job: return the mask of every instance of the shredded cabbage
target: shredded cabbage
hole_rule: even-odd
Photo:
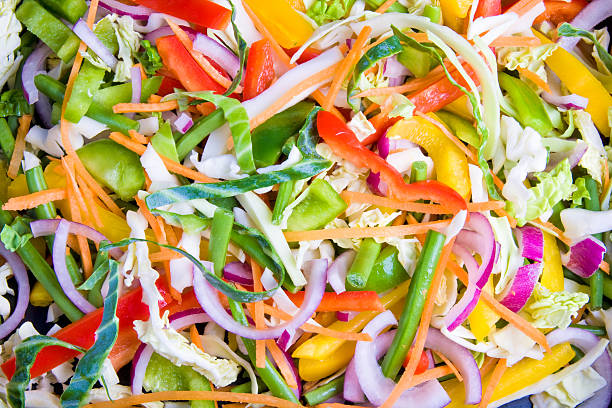
[[[19,47],[21,42],[19,37],[22,27],[14,12],[14,11],[19,0],[3,0],[0,4],[0,91],[6,82],[17,70],[23,57],[20,53],[13,54]]]
[[[598,374],[593,368],[588,367],[583,370],[570,374],[557,384],[542,392],[531,397],[533,403],[535,408],[550,408],[557,407],[572,408],[587,400],[597,391],[602,388],[607,384],[605,379]]]
[[[547,76],[544,62],[547,57],[551,55],[558,46],[555,44],[545,44],[535,47],[500,47],[496,48],[498,63],[510,70],[517,70],[518,67],[531,71],[539,77],[545,82],[547,82]],[[526,83],[532,85],[531,81],[526,81],[522,78]]]
[[[567,328],[571,323],[572,318],[577,316],[578,312],[589,300],[588,295],[578,292],[573,293],[564,291],[558,292],[552,292],[540,284],[538,282],[531,297],[528,301],[523,310],[531,317],[533,325],[538,328]]]
[[[13,274],[12,270],[9,264],[5,262],[0,268],[0,315],[5,320],[10,314],[10,309],[11,311],[10,302],[4,296],[7,294],[14,295],[14,291],[8,285],[8,280]]]
[[[119,46],[118,57],[119,61],[115,69],[115,75],[113,79],[114,82],[128,82],[131,78],[131,68],[133,65],[133,58],[140,47],[140,43],[142,35],[134,30],[134,20],[129,16],[125,15],[120,17],[114,14],[109,14],[107,17],[111,20]]]

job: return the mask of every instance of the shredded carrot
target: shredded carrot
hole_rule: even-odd
[[[380,108],[380,105],[379,105],[375,103],[371,103],[365,110],[363,113],[367,116],[376,110]]]
[[[450,369],[452,372],[456,377],[458,381],[462,382],[463,378],[456,367],[453,364],[445,355],[434,350],[433,353],[437,355]]]
[[[178,109],[178,102],[175,100],[168,101],[155,103],[119,103],[113,106],[113,113],[129,113],[152,112],[160,112],[169,111],[173,110]]]
[[[414,375],[409,383],[409,387],[413,387],[427,381],[439,378],[447,375],[454,374],[457,368],[453,369],[451,366],[445,365],[429,369],[422,373]]]
[[[49,203],[55,201],[66,199],[66,188],[56,188],[41,191],[21,196],[10,198],[2,207],[3,210],[8,211],[19,211],[34,208],[40,205]]]
[[[312,97],[321,105],[324,103],[326,96],[318,89],[311,94]],[[329,111],[337,117],[344,122],[346,122],[345,118],[342,114],[335,106],[331,106],[329,110]]]
[[[279,347],[273,339],[267,339],[265,343],[272,357],[285,381],[290,388],[297,388],[298,386],[295,376],[291,367],[285,356]]]
[[[481,379],[483,378],[495,367],[497,359],[487,356],[485,356],[485,360],[482,365],[480,369],[480,373]]]
[[[437,204],[430,204],[411,202],[402,201],[367,193],[354,192],[346,190],[340,194],[343,200],[349,205],[355,203],[361,203],[393,209],[415,212],[433,214],[449,214],[453,213],[453,210]]]
[[[536,74],[530,70],[528,69],[523,68],[519,66],[517,69],[519,73],[537,85],[538,87],[547,92],[552,92],[548,84],[543,80]]]
[[[519,36],[501,36],[494,40],[490,45],[492,47],[533,47],[541,45],[541,41],[537,37]]]
[[[384,35],[379,37],[378,39],[371,43],[364,46],[362,53],[364,54],[368,51],[391,37],[392,35],[388,34],[390,35]],[[363,73],[373,72],[376,68],[376,66],[372,67],[368,70]]]
[[[152,94],[148,99],[147,103],[152,104],[159,103],[164,98],[161,96],[156,94]]]
[[[90,250],[86,238],[80,235],[77,235],[77,240],[82,263],[85,277],[89,277],[93,271],[93,267]],[[72,221],[80,223],[82,222],[81,216],[78,203],[75,197],[76,193],[71,183],[67,179],[67,200],[69,205]],[[66,165],[66,161],[62,159],[62,165]]]
[[[504,358],[498,360],[498,362],[494,369],[484,392],[480,403],[478,408],[486,408],[489,404],[493,395],[494,391],[496,387],[499,383],[507,367],[507,360]]]
[[[205,400],[235,402],[242,403],[259,404],[279,408],[303,408],[300,404],[294,403],[287,400],[264,394],[236,393],[230,392],[208,391],[165,391],[163,392],[147,393],[109,401],[93,403],[85,405],[84,408],[123,408],[135,406],[158,401],[182,401]]]
[[[600,203],[603,203],[606,193],[608,190],[610,186],[610,178],[608,162],[607,160],[604,160],[604,167],[602,189],[602,193],[600,197]]]
[[[543,0],[520,0],[514,4],[503,14],[510,13],[515,13],[521,16],[530,10],[534,8],[534,7]]]
[[[599,268],[607,274],[609,275],[610,273],[610,267],[608,263],[604,260],[602,260],[599,266]]]
[[[147,143],[148,145],[148,139],[143,135],[134,130],[129,130],[129,135],[135,142],[146,145]]]
[[[97,200],[93,193],[87,184],[84,179],[80,174],[76,174],[77,182],[79,186],[83,193],[83,197],[85,200],[88,208],[94,220],[96,227],[101,228],[103,227],[103,223],[101,219],[99,214]]]
[[[263,301],[254,302],[254,313],[253,317],[255,321],[255,327],[258,329],[262,329],[266,328],[264,314]],[[256,367],[263,368],[266,366],[266,342],[263,340],[256,340]],[[258,292],[262,290],[261,276],[262,272],[261,268],[252,258],[250,262],[253,278],[253,289]]]
[[[587,305],[585,303],[579,310],[575,317],[571,319],[572,324],[576,324],[582,320],[582,318],[586,309]]]
[[[550,233],[567,245],[571,246],[572,241],[566,237],[563,231],[562,231],[553,224],[547,221],[543,221],[539,218],[528,222]]]
[[[467,203],[468,211],[470,212],[495,211],[502,209],[506,206],[505,202],[500,200],[500,201],[491,200],[491,201],[482,202],[474,203]]]
[[[393,220],[391,225],[393,226],[397,226],[404,225],[406,221],[406,212],[401,212],[400,215]]]
[[[67,184],[73,191],[75,195],[74,196],[76,199],[79,206],[79,213],[82,212],[85,216],[86,220],[90,223],[92,222],[89,210],[86,204],[83,196],[81,192],[77,183],[74,168],[74,164],[69,156],[64,156],[61,161],[63,167],[66,173]]]
[[[402,237],[408,235],[412,235],[426,233],[429,229],[440,230],[449,224],[450,220],[442,220],[426,223],[422,223],[415,225],[409,225],[382,227],[348,228],[332,228],[319,230],[299,231],[285,231],[284,236],[288,242],[307,241],[326,239],[344,239],[374,237]]]
[[[396,0],[387,0],[375,11],[378,13],[384,13],[394,4]]]
[[[331,79],[339,63],[327,68],[312,75],[289,90],[278,99],[265,110],[250,120],[250,127],[253,129],[260,125],[277,113],[295,97],[295,95],[300,93],[318,84],[321,85]]]
[[[219,180],[208,177],[198,172],[188,168],[162,155],[160,156],[166,167],[169,171],[186,177],[190,179],[204,183],[209,183],[218,182]],[[135,142],[119,132],[113,132],[109,135],[110,139],[136,153],[140,155],[144,154],[146,147],[140,144]]]
[[[160,263],[168,261],[175,259],[179,259],[183,256],[178,253],[168,250],[163,249],[163,250],[149,254],[149,258],[152,263]]]
[[[17,134],[15,141],[14,149],[10,160],[7,172],[7,176],[12,179],[16,178],[18,173],[25,149],[26,143],[25,138],[28,132],[30,123],[33,115],[24,115],[19,118],[19,126]]]
[[[193,344],[199,349],[203,352],[205,352],[201,339],[201,338],[195,325],[194,323],[190,328],[190,339]]]

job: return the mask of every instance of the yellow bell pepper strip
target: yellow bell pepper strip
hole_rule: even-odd
[[[568,364],[575,355],[574,351],[569,343],[563,343],[552,347],[551,351],[544,354],[544,356],[541,360],[537,360],[528,358],[523,359],[511,367],[507,368],[496,387],[492,397],[491,402],[501,399],[543,379]],[[464,384],[454,379],[442,383],[452,402],[445,408],[451,408],[470,407],[464,404]],[[487,383],[490,374],[483,379],[483,383]]]
[[[608,122],[608,109],[612,104],[612,97],[603,86],[577,58],[562,48],[557,48],[545,61],[546,65],[557,75],[570,92],[583,96],[589,100],[586,110],[591,116],[594,123],[601,133],[605,135],[610,135],[610,126]],[[533,29],[534,34],[541,40],[543,44],[551,44],[552,42],[542,34]]]
[[[312,34],[314,30],[309,22],[304,19],[286,0],[244,0],[252,11],[258,17],[268,30],[272,36],[282,47],[287,49],[301,46]]]
[[[543,270],[540,282],[546,288],[553,292],[564,291],[564,280],[563,271],[560,252],[556,242],[556,238],[552,235],[543,231],[544,237],[543,264]]]
[[[482,342],[487,336],[500,318],[501,317],[485,303],[483,299],[479,299],[478,303],[468,317],[471,332],[473,333],[478,342]],[[493,295],[493,280],[491,276],[483,289],[486,292]]]
[[[463,32],[463,22],[469,11],[472,1],[470,0],[440,0],[440,5],[442,13],[444,24],[450,27],[457,32]]]
[[[454,144],[434,125],[425,119],[417,117],[402,120],[393,125],[387,132],[388,139],[406,139],[424,148],[433,161],[436,172],[436,176],[438,181],[452,188],[465,198],[469,197],[470,193],[470,181],[468,171],[468,162],[464,153]]]
[[[338,349],[334,353],[331,357],[323,360],[318,360],[301,358],[298,362],[298,370],[301,378],[306,381],[316,381],[329,376],[347,366],[350,361],[353,357],[356,344],[353,342],[346,342]]]
[[[301,359],[322,360],[327,360],[343,346],[348,341],[341,339],[335,338],[318,334],[302,344],[293,352],[292,357]],[[348,322],[337,321],[329,326],[330,329],[347,332],[359,332],[371,320],[381,312],[369,311],[360,313]],[[381,298],[381,302],[386,309],[388,309],[405,297],[408,290],[409,284],[407,280]]]

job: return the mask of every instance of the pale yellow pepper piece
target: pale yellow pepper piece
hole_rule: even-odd
[[[563,271],[560,252],[556,242],[556,238],[552,235],[543,231],[544,237],[543,264],[543,270],[540,282],[546,288],[553,292],[559,292],[564,290],[564,280]]]
[[[482,342],[487,336],[500,318],[501,317],[487,305],[481,297],[474,309],[468,317],[471,332],[473,333],[477,341]],[[483,288],[483,291],[493,295],[493,281],[491,276],[487,283]]]
[[[299,359],[298,366],[299,374],[302,379],[306,381],[316,381],[329,376],[343,368],[346,367],[353,357],[356,344],[353,342],[346,342],[338,349],[334,353],[330,358],[323,360]]]
[[[412,117],[408,119],[401,120],[395,124],[388,130],[387,135],[388,139],[406,139],[424,148],[433,161],[437,180],[456,190],[463,198],[469,198],[471,187],[469,176],[468,162],[464,153],[446,136],[434,125],[425,119],[420,117]]]
[[[314,30],[311,24],[301,15],[291,7],[287,0],[245,0],[251,11],[257,15],[263,25],[267,28],[271,35],[282,47],[287,49],[301,46],[304,43],[310,38]]]
[[[7,188],[7,194],[8,198],[18,197],[24,195],[29,194],[29,192],[26,181],[26,178],[24,174],[19,174],[15,179],[11,181]]]
[[[463,96],[448,104],[444,107],[444,110],[453,113],[466,119],[470,121],[474,121],[473,110],[467,96],[463,94]]]
[[[309,339],[298,347],[293,353],[291,357],[315,360],[327,360],[348,341],[319,334]],[[329,328],[334,330],[348,332],[359,332],[370,321],[381,312],[369,311],[360,313],[348,322],[337,321],[331,324]],[[395,304],[405,297],[409,286],[409,280],[399,285],[381,298],[381,302],[386,309],[390,308]]]
[[[464,20],[468,13],[473,0],[440,0],[440,5],[445,25],[460,33],[463,32],[463,28]]]
[[[563,343],[552,347],[551,352],[547,352],[541,360],[526,358],[506,369],[494,391],[491,402],[501,399],[539,381],[563,367],[576,355],[569,343]],[[473,407],[464,404],[465,397],[464,388],[464,384],[454,380],[450,380],[442,383],[452,402],[445,408]],[[483,384],[487,384],[490,374],[483,379]]]
[[[589,100],[586,110],[591,116],[594,123],[601,133],[607,136],[610,134],[610,127],[608,121],[608,109],[612,104],[612,97],[605,88],[578,59],[561,47],[558,47],[545,61],[546,65],[558,76],[563,84],[568,88],[570,92],[584,97]],[[545,44],[553,43],[546,37],[537,31],[533,30],[534,34]]]
[[[34,285],[30,293],[30,302],[33,306],[44,307],[48,307],[53,301],[53,299],[42,285],[37,281]]]

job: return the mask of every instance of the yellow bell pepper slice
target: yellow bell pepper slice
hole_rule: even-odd
[[[540,282],[546,288],[553,292],[559,292],[564,290],[564,280],[563,271],[560,252],[556,242],[556,238],[552,235],[543,231],[544,237],[543,266],[543,270]]]
[[[479,342],[484,341],[484,338],[487,337],[493,327],[500,318],[500,316],[496,313],[481,299],[479,299],[478,303],[468,317],[471,331]],[[486,293],[493,294],[493,280],[491,276],[483,289]]]
[[[306,381],[316,381],[329,376],[347,366],[353,357],[356,344],[353,342],[346,342],[337,350],[334,353],[330,358],[323,360],[304,359],[304,358],[299,359],[298,366],[299,373],[301,378]]]
[[[23,173],[18,175],[15,179],[11,181],[7,188],[7,197],[9,198],[18,197],[23,195],[30,194],[27,186],[26,179],[25,175]]]
[[[319,334],[314,336],[296,348],[292,355],[295,358],[317,360],[327,360],[343,346],[348,341]],[[348,322],[337,321],[331,324],[329,328],[334,330],[348,332],[359,332],[371,320],[381,312],[369,311],[360,313]],[[390,308],[395,304],[405,297],[409,286],[409,280],[399,285],[381,298],[381,302],[386,309]]]
[[[245,0],[252,12],[255,13],[268,30],[273,38],[284,48],[292,48],[300,46],[309,39],[314,30],[311,24],[301,15],[295,10],[291,6],[286,0]]]
[[[551,352],[545,353],[541,360],[526,358],[520,361],[505,371],[496,387],[492,397],[491,402],[501,399],[539,381],[562,368],[576,355],[569,343],[563,343],[552,347]],[[452,402],[446,408],[472,407],[464,404],[464,384],[454,380],[450,380],[442,383]],[[483,379],[483,384],[487,384],[490,374]]]
[[[53,301],[53,299],[42,285],[37,281],[34,285],[30,293],[30,302],[33,306],[44,307],[48,307]]]
[[[388,139],[406,139],[424,148],[434,163],[437,181],[447,185],[452,188],[465,198],[469,198],[471,186],[469,177],[468,162],[465,154],[434,125],[425,119],[420,117],[414,117],[402,120],[393,125],[387,132]]]
[[[440,5],[443,17],[444,23],[455,31],[462,33],[464,20],[468,13],[473,0],[440,0]]]
[[[546,65],[557,75],[570,92],[583,96],[589,100],[586,110],[591,116],[594,123],[601,133],[607,136],[610,134],[610,127],[608,121],[608,109],[612,104],[612,97],[605,88],[576,57],[562,48],[558,47],[545,61]],[[545,44],[553,43],[546,37],[537,31],[533,30],[534,34]]]
[[[468,98],[465,94],[463,96],[445,106],[443,110],[453,113],[466,119],[470,121],[474,121],[473,109],[472,108]]]

